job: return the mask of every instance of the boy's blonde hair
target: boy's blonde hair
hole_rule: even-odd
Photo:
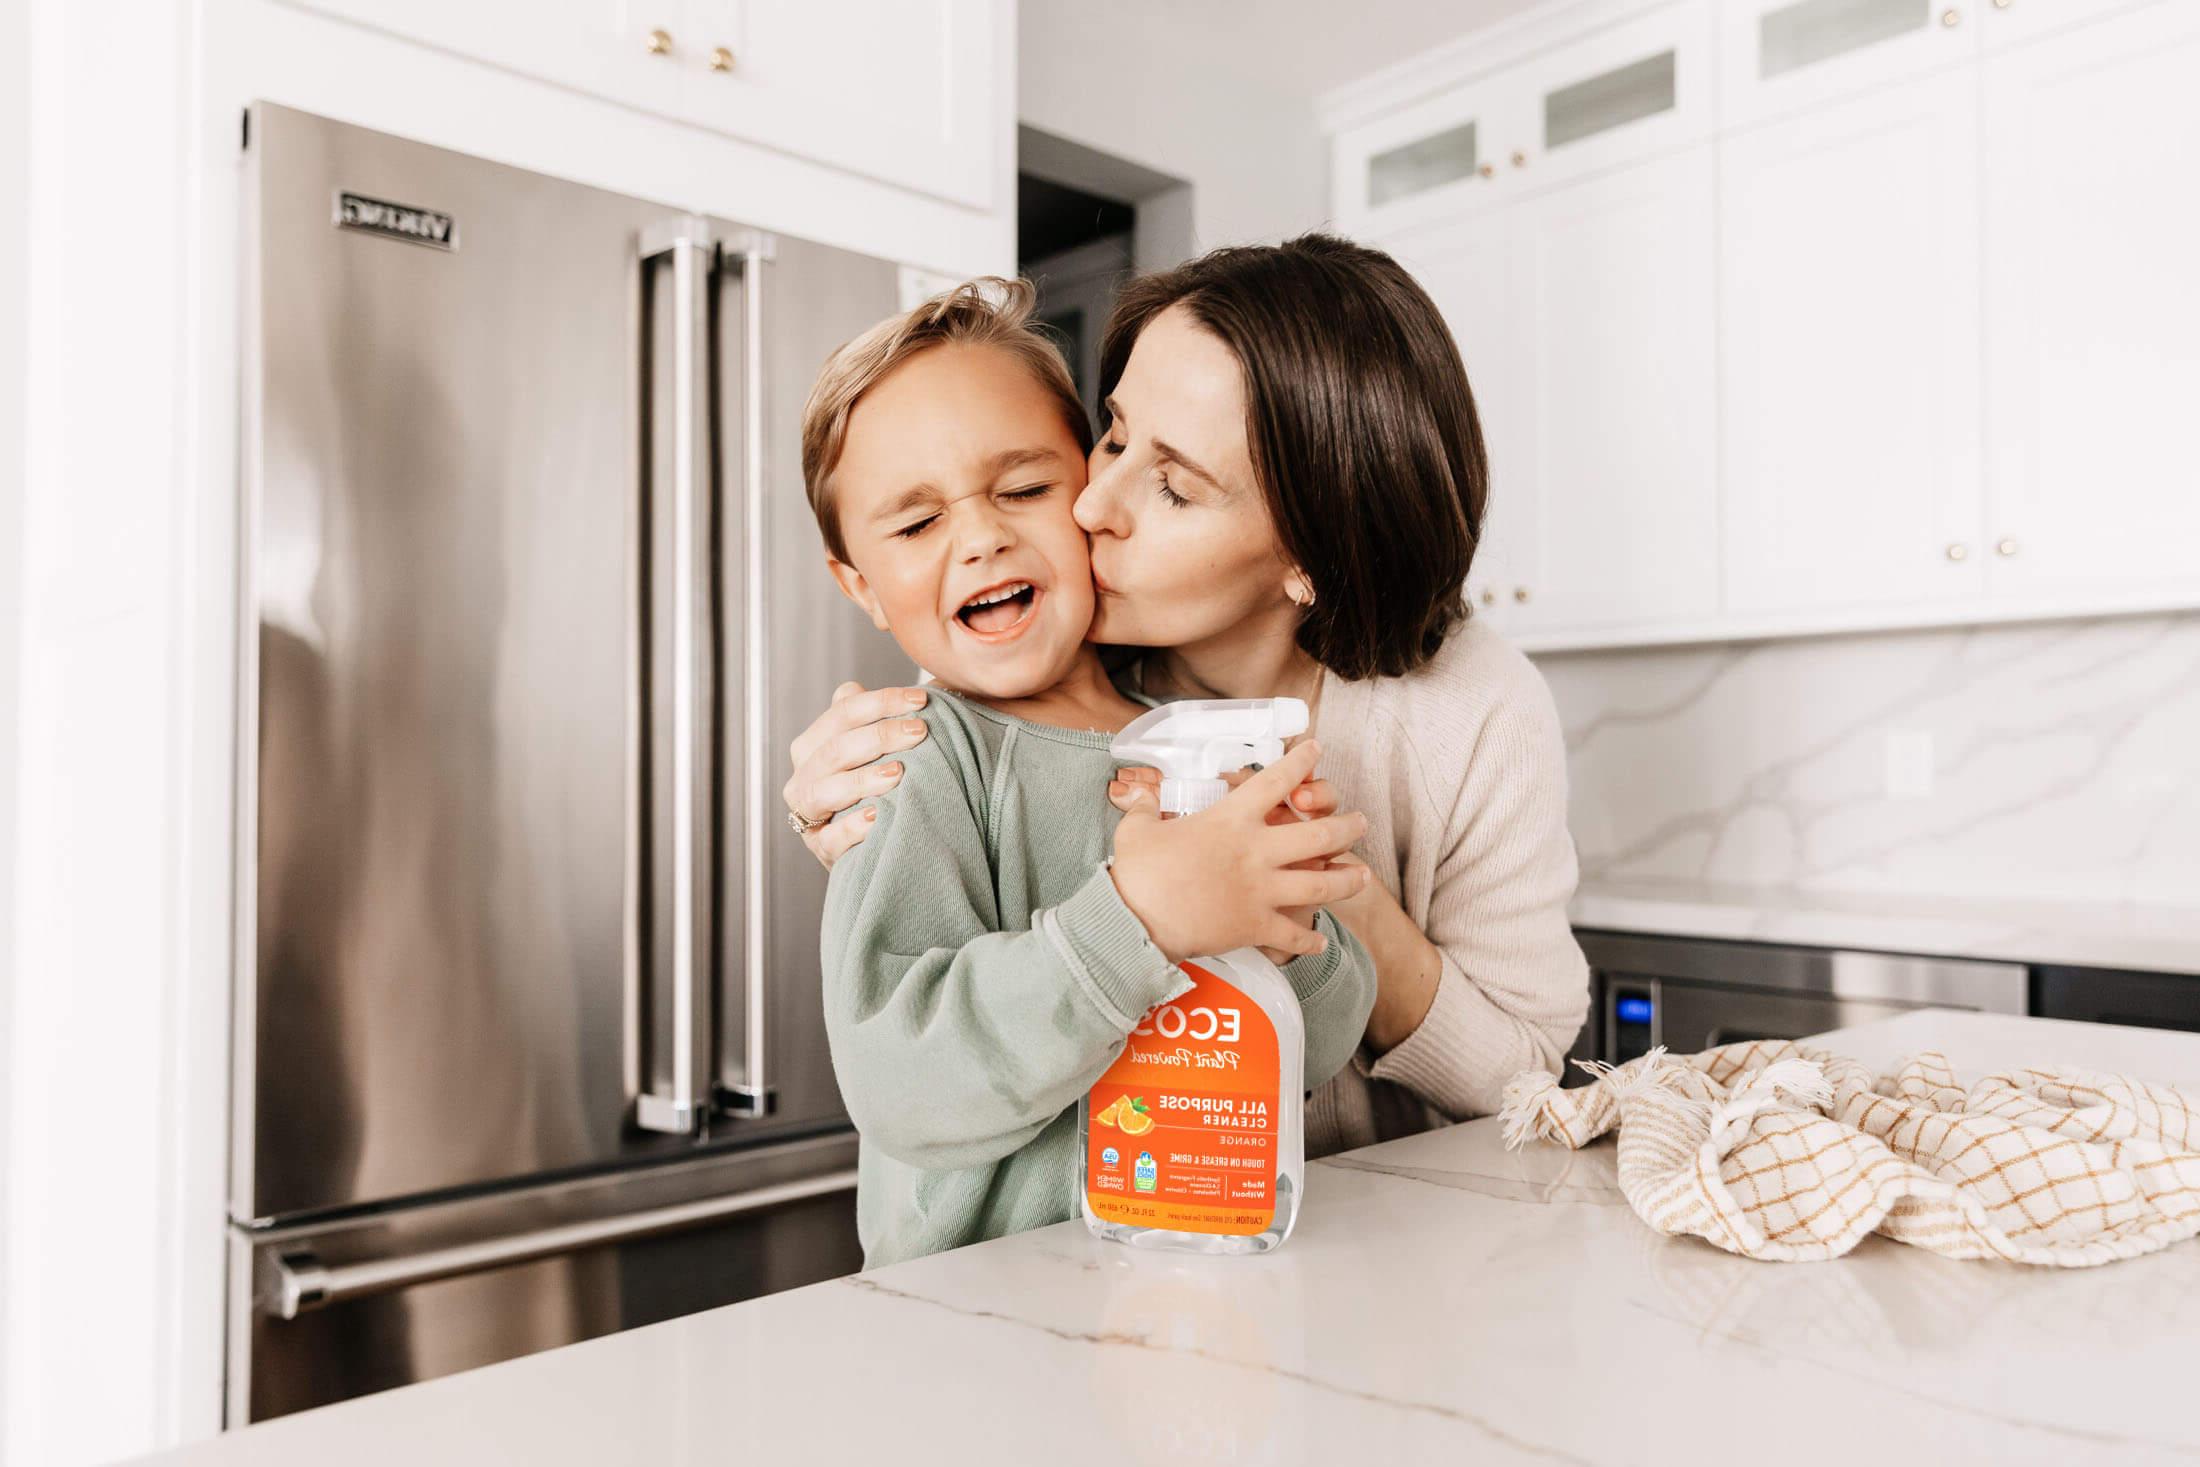
[[[807,399],[802,416],[802,466],[806,493],[828,551],[838,561],[848,559],[830,478],[843,450],[849,419],[862,396],[897,367],[927,349],[944,344],[994,345],[1013,354],[1053,396],[1082,453],[1089,455],[1093,444],[1092,428],[1061,353],[1052,338],[1032,320],[1037,290],[1028,280],[981,276],[882,322],[840,347],[825,363]]]

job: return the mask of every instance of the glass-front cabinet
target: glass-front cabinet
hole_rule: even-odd
[[[1979,12],[1992,9],[1992,0],[1726,0],[1721,9],[1722,123],[1732,127],[1788,115],[1960,63],[1977,56],[1981,29]]]
[[[1387,115],[1380,122],[1341,134],[1334,153],[1340,218],[1365,218],[1393,231],[1464,208],[1494,204],[1578,177],[1651,157],[1707,135],[1711,124],[1711,11],[1707,0],[1670,5]]]

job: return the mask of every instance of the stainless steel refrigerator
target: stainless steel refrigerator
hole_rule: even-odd
[[[852,1221],[854,1144],[830,1070],[817,989],[822,873],[781,822],[785,748],[842,678],[907,682],[914,671],[831,587],[799,481],[798,411],[826,352],[900,304],[895,264],[571,184],[263,104],[246,117],[239,881],[231,1206],[230,1422],[254,1420],[841,1273],[860,1265]]]

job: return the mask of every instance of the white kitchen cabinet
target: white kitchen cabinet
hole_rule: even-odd
[[[2118,597],[2200,589],[2200,465],[2190,429],[2200,391],[2200,6],[2177,0],[2145,7],[1989,58],[1984,69],[1987,430],[1992,590],[2001,599],[2058,598],[2077,592]]]
[[[517,72],[963,204],[989,209],[996,193],[996,112],[1001,73],[994,0],[840,0],[822,6],[793,0],[285,0],[294,6],[342,18]]]
[[[1503,165],[1522,184],[1544,187],[1640,160],[1701,140],[1709,133],[1712,114],[1712,19],[1708,0],[1664,6],[1527,61],[1510,76],[1510,93],[1524,111],[1498,140],[1504,151]]]
[[[1523,632],[1707,616],[1718,607],[1718,551],[1714,341],[1713,168],[1710,148],[1699,148],[1544,194],[1519,206],[1515,233],[1521,324],[1530,365],[1526,454],[1533,477],[1505,530],[1507,558],[1515,583],[1513,625]]]
[[[1640,161],[1706,137],[1712,119],[1712,27],[1709,0],[1680,0],[1555,47],[1534,50],[1516,65],[1459,79],[1424,98],[1339,134],[1332,149],[1336,217],[1359,233],[1392,233],[1443,220],[1463,210],[1502,205],[1580,177]]]
[[[1470,213],[1437,225],[1370,241],[1389,250],[1420,282],[1450,326],[1469,379],[1489,460],[1490,498],[1480,541],[1466,589],[1478,615],[1501,628],[1507,624],[1515,587],[1507,565],[1506,534],[1520,514],[1515,498],[1531,486],[1529,397],[1530,373],[1516,309],[1514,210],[1498,209]]]
[[[1468,593],[1495,623],[1520,632],[1708,615],[1717,599],[1711,157],[1700,147],[1386,242],[1425,285],[1453,330],[1475,392],[1491,463],[1491,498],[1486,538]]]
[[[1721,143],[1720,272],[1725,607],[1731,613],[1916,603],[1976,595],[1981,585],[1978,317],[1977,75],[1964,68],[1730,137]]]
[[[1720,11],[1722,71],[1719,100],[1722,126],[1744,126],[1811,109],[1973,60],[1980,46],[1980,13],[1990,8],[1993,0],[1726,0]],[[2064,0],[2033,0],[2041,4],[2068,3]]]
[[[2190,0],[1984,0],[1980,7],[1984,24],[1982,28],[1986,51],[1991,54],[2073,27],[2110,19],[2126,11],[2150,5],[2186,6]]]

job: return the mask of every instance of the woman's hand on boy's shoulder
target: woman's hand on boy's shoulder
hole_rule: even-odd
[[[898,687],[869,690],[852,680],[836,688],[830,705],[790,745],[791,774],[782,791],[786,808],[808,826],[801,837],[806,847],[829,870],[839,858],[866,838],[873,824],[870,818],[835,821],[833,816],[864,799],[873,798],[897,787],[904,768],[900,761],[878,762],[923,741],[929,730],[915,714],[929,699],[922,687]]]

